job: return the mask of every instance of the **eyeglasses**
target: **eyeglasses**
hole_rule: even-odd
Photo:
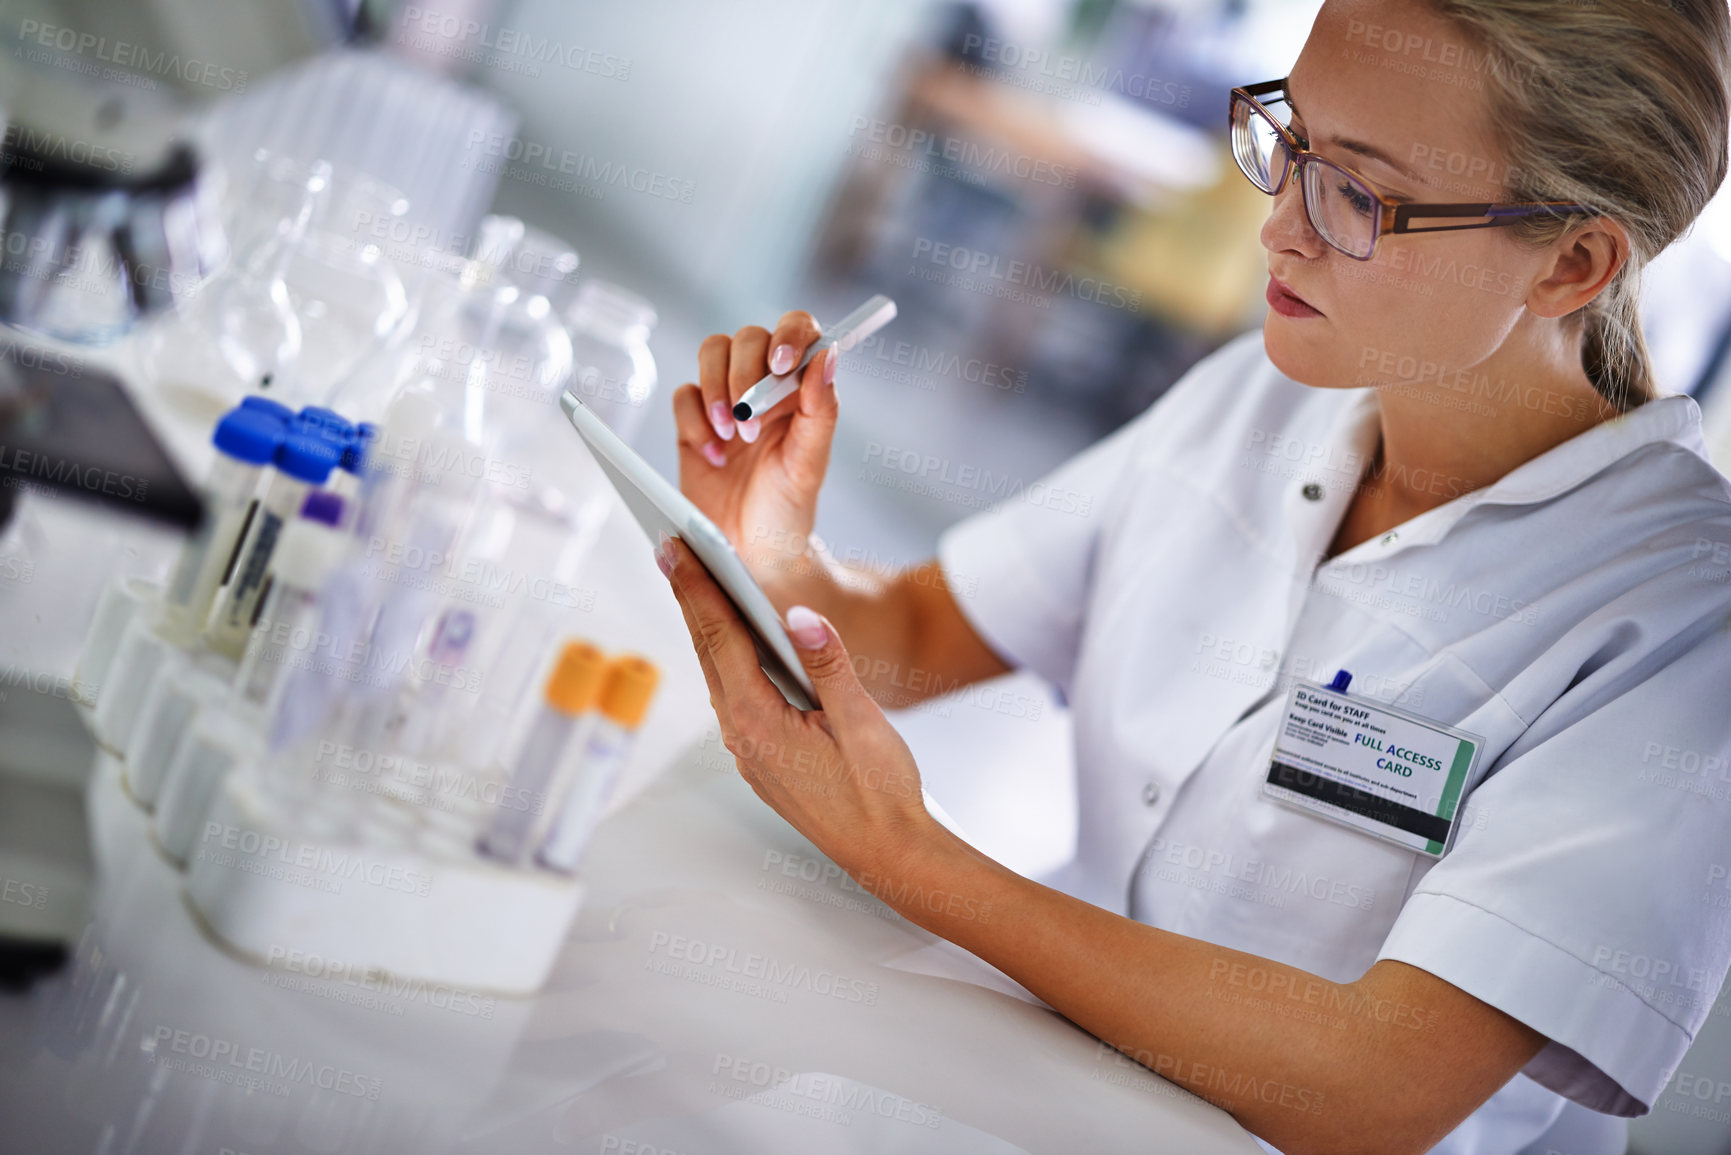
[[[1401,202],[1385,194],[1356,173],[1311,151],[1307,144],[1270,114],[1259,97],[1279,93],[1265,103],[1290,103],[1285,78],[1231,89],[1231,145],[1235,160],[1248,179],[1265,194],[1278,195],[1296,166],[1306,213],[1313,228],[1330,246],[1359,261],[1370,260],[1381,237],[1388,234],[1448,231],[1504,226],[1528,216],[1594,212],[1586,206],[1570,202],[1414,204]],[[1415,218],[1490,218],[1466,223],[1420,225],[1412,223]]]

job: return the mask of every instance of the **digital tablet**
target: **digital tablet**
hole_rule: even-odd
[[[653,544],[663,531],[683,539],[736,606],[752,635],[762,669],[790,703],[806,712],[822,706],[776,610],[718,526],[621,439],[595,412],[568,390],[562,393],[560,405]],[[922,799],[929,813],[945,828],[968,842],[962,830],[922,785]]]
[[[561,406],[653,546],[663,531],[685,542],[735,605],[753,636],[761,668],[789,702],[804,711],[822,706],[776,610],[721,530],[684,495],[635,452],[599,416],[568,389],[561,395]]]

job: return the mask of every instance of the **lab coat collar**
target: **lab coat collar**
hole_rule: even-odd
[[[1708,454],[1702,437],[1700,408],[1691,397],[1681,394],[1658,398],[1590,428],[1515,468],[1488,488],[1463,496],[1482,502],[1521,504],[1546,501],[1561,495],[1644,446],[1659,441],[1673,441],[1705,458]]]
[[[1286,518],[1290,531],[1290,542],[1298,558],[1306,560],[1305,573],[1312,569],[1330,544],[1373,455],[1379,435],[1379,400],[1374,387],[1360,387],[1345,392],[1349,395],[1340,399],[1324,439],[1325,451],[1318,466],[1303,473],[1284,495]],[[1321,498],[1313,500],[1304,495],[1308,487],[1320,486]]]
[[[1463,495],[1413,517],[1384,535],[1367,540],[1329,560],[1360,559],[1367,555],[1384,556],[1412,546],[1435,543],[1472,510],[1483,504],[1521,505],[1549,501],[1571,490],[1641,448],[1657,442],[1670,441],[1708,460],[1708,451],[1702,436],[1700,408],[1691,397],[1680,394],[1658,398],[1588,429],[1521,464],[1490,485]],[[1377,402],[1372,388],[1346,404],[1335,425],[1336,445],[1349,438],[1351,447],[1359,447],[1368,436],[1371,453],[1375,446]]]

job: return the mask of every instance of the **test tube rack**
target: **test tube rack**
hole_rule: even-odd
[[[261,960],[285,948],[355,961],[394,974],[505,994],[533,994],[544,982],[581,904],[582,883],[566,877],[493,863],[475,854],[472,841],[436,828],[407,829],[383,816],[358,831],[345,827],[340,816],[315,809],[286,808],[265,789],[250,766],[229,775],[216,797],[187,863],[186,895],[209,928],[242,954]]]
[[[339,959],[390,974],[503,995],[531,995],[542,986],[582,903],[583,887],[578,878],[486,859],[475,851],[479,814],[413,810],[388,802],[362,808],[360,817],[325,791],[287,800],[264,783],[264,741],[247,719],[232,712],[206,669],[154,628],[161,587],[134,579],[117,579],[103,595],[76,676],[96,697],[86,716],[100,743],[122,763],[121,781],[132,804],[151,813],[157,850],[184,874],[184,894],[205,927],[241,956],[263,965],[286,950]]]

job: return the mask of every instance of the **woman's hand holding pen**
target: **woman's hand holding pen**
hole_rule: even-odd
[[[876,566],[856,567],[810,546],[818,494],[826,474],[838,413],[834,377],[839,351],[893,318],[896,306],[888,298],[876,295],[823,333],[808,312],[785,313],[772,333],[758,326],[705,339],[699,353],[700,384],[682,384],[673,394],[681,490],[727,537],[773,605],[784,614],[798,604],[824,614],[860,659],[865,682],[878,701],[893,708],[910,707],[944,687],[973,683],[1009,669],[973,630],[960,611],[935,559],[884,573]],[[769,373],[798,365],[816,342],[822,345],[798,376],[798,388],[743,424],[734,422],[732,406]],[[921,670],[917,689],[894,671]],[[753,402],[782,385],[771,377],[773,388],[760,389]]]
[[[801,606],[786,614],[790,633],[823,708],[806,713],[788,703],[760,667],[752,638],[737,610],[683,541],[666,537],[657,556],[683,612],[707,683],[725,747],[735,755],[737,768],[756,793],[835,862],[853,874],[893,875],[903,858],[932,840],[950,837],[925,809],[919,772],[911,751],[858,679],[846,648],[829,620]]]
[[[699,384],[682,384],[673,394],[681,491],[722,529],[762,585],[772,588],[779,573],[801,558],[815,519],[817,495],[825,475],[838,413],[834,382],[837,352],[816,356],[801,376],[798,392],[765,414],[742,423],[731,417],[732,404],[769,372],[786,373],[822,334],[811,314],[795,310],[782,316],[773,333],[759,326],[744,327],[732,336],[711,335],[699,350]]]

